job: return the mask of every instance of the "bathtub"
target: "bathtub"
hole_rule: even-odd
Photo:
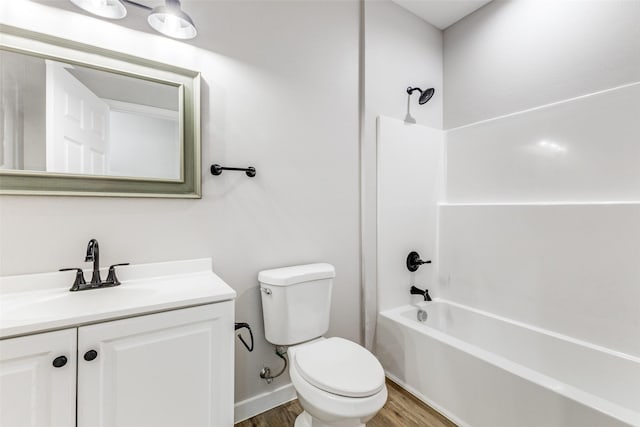
[[[628,355],[441,299],[430,302],[383,311],[379,316],[376,337],[376,353],[390,378],[461,426],[481,427],[599,427],[640,426],[640,358]],[[420,322],[417,315],[420,308],[428,313],[426,321]]]

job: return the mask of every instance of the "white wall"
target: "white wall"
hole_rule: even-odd
[[[24,120],[25,120],[23,145],[24,153],[24,164],[23,166],[25,170],[46,170],[46,159],[45,140],[46,130],[45,111],[46,107],[45,98],[45,90],[46,70],[44,61],[29,61],[28,70],[25,74],[25,78],[28,82],[26,85],[27,89],[24,95]]]
[[[180,147],[179,124],[177,117],[173,119],[152,116],[110,109],[109,117],[109,141],[108,174],[118,176],[130,176],[175,179],[180,179]]]
[[[249,1],[183,2],[185,8],[199,24],[200,34],[192,45],[119,25],[139,20],[145,28],[144,15],[134,10],[123,23],[109,22],[23,0],[14,0],[0,4],[1,22],[202,71],[203,80],[202,100],[203,199],[193,200],[50,197],[1,197],[0,202],[0,275],[49,271],[63,267],[82,266],[86,244],[92,236],[100,240],[102,264],[127,261],[136,263],[204,257],[213,257],[215,271],[238,292],[236,319],[252,324],[257,342],[255,351],[249,355],[240,344],[236,346],[236,402],[288,383],[287,375],[268,385],[257,376],[264,363],[278,369],[280,362],[264,339],[257,279],[258,270],[300,263],[324,261],[337,266],[330,333],[359,341],[360,311],[358,136],[358,45],[359,9],[356,1],[325,2]],[[212,163],[234,166],[254,165],[258,174],[253,180],[240,173],[226,173],[216,178],[207,171]]]
[[[446,131],[447,201],[440,209],[440,259],[437,295],[634,355],[639,356],[640,298],[637,284],[640,273],[640,127],[637,122],[640,117],[640,2],[612,2],[524,1],[493,2],[449,28],[444,32],[445,114]]]
[[[442,129],[442,32],[411,13],[388,0],[363,2],[364,14],[364,30],[363,41],[364,67],[362,71],[363,99],[363,113],[361,135],[361,153],[363,200],[362,210],[363,256],[363,269],[366,288],[364,295],[366,331],[365,341],[368,346],[372,346],[375,322],[378,308],[376,293],[378,284],[376,242],[377,238],[376,147],[376,120],[380,116],[404,120],[408,111],[418,124],[438,129]],[[410,85],[422,88],[434,87],[437,92],[427,104],[420,106],[417,101],[417,92],[409,99],[405,89]],[[408,158],[413,155],[407,153]]]
[[[640,26],[637,19],[640,14],[640,2],[622,0],[598,1],[542,0],[513,0],[492,2],[445,30],[444,35],[445,128],[450,128],[594,92],[637,81],[640,73]]]
[[[365,72],[365,111],[368,119],[372,119],[375,132],[375,117],[382,115],[393,118],[404,119],[407,113],[407,86],[425,88],[434,87],[436,91],[432,99],[426,104],[420,106],[417,101],[418,93],[412,95],[409,108],[411,116],[415,118],[417,123],[439,129],[442,128],[443,113],[442,32],[415,15],[388,0],[364,2],[365,31],[364,38]]]
[[[37,171],[43,171],[46,167],[45,136],[45,64],[42,59],[20,55],[7,51],[1,51],[0,56],[0,64],[2,69],[0,73],[2,103],[10,103],[4,106],[4,120],[0,125],[3,129],[4,143],[13,145],[13,149],[5,146],[2,155],[4,161],[10,160],[6,157],[17,159],[17,165],[10,161],[10,168]]]

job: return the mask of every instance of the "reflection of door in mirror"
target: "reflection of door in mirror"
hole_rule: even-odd
[[[109,109],[106,103],[98,97],[67,70],[71,66],[50,60],[46,60],[46,170],[50,172],[57,172],[105,175],[108,162],[108,151]]]
[[[96,175],[147,179],[182,180],[182,119],[180,101],[180,90],[178,86],[123,74],[0,49],[0,169],[32,171],[63,174]]]

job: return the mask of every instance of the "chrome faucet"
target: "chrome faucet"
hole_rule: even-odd
[[[99,247],[97,239],[91,239],[88,244],[86,253],[85,262],[93,262],[93,271],[91,281],[91,285],[97,285],[101,284],[101,280],[99,268]]]

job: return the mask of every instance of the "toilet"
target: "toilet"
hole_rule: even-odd
[[[387,397],[384,372],[382,366],[372,353],[356,343],[339,337],[325,338],[329,325],[332,286],[336,271],[332,265],[325,263],[318,263],[261,271],[259,276],[266,340],[277,346],[287,346],[290,376],[304,412],[296,418],[295,427],[363,427],[385,404]]]

